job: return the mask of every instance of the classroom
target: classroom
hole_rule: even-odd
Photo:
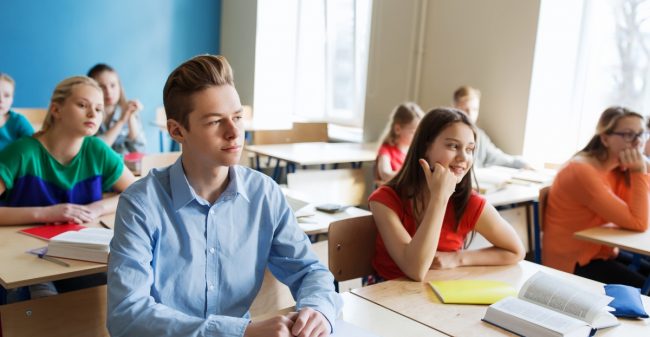
[[[537,336],[650,336],[650,120],[650,52],[649,0],[328,0],[62,1],[0,1],[3,28],[0,72],[0,337],[25,336]]]

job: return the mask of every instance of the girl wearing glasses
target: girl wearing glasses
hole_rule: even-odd
[[[643,286],[644,276],[640,273],[629,270],[620,260],[617,249],[576,239],[573,234],[578,231],[611,223],[623,228],[636,231],[644,231],[648,228],[649,210],[648,200],[649,190],[649,181],[646,164],[642,150],[648,137],[644,117],[637,113],[621,107],[611,107],[604,111],[599,120],[596,133],[585,147],[571,158],[558,173],[550,189],[544,215],[543,263],[548,266],[605,283],[620,283],[638,287]]]

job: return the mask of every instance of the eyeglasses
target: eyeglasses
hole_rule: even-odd
[[[622,137],[624,141],[628,142],[632,142],[638,139],[643,142],[647,141],[650,135],[647,131],[643,131],[638,133],[630,132],[611,132],[611,134],[616,135]]]

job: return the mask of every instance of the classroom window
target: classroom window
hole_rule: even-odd
[[[614,105],[625,106],[643,114],[650,106],[650,0],[627,0],[605,1],[583,0],[568,2],[541,1],[539,20],[524,151],[525,156],[539,162],[564,162],[585,145],[594,133],[599,116],[605,108]]]
[[[321,120],[351,126],[362,126],[369,41],[371,0],[272,0],[259,0],[258,5],[254,100],[256,120],[262,120],[277,124],[278,119],[309,120]]]

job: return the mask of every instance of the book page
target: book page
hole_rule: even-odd
[[[550,330],[559,332],[565,334],[581,326],[586,326],[585,322],[535,304],[513,297],[509,297],[490,306],[488,311],[494,308],[511,315],[533,323],[546,328]],[[485,318],[490,321],[494,320],[487,312]],[[505,322],[496,320],[497,325]]]
[[[567,281],[561,279],[541,272],[536,272],[524,285],[520,291],[519,298],[541,305],[550,309],[558,311],[589,323],[593,322],[600,312],[604,311],[606,306],[613,298],[601,294],[585,291]]]

